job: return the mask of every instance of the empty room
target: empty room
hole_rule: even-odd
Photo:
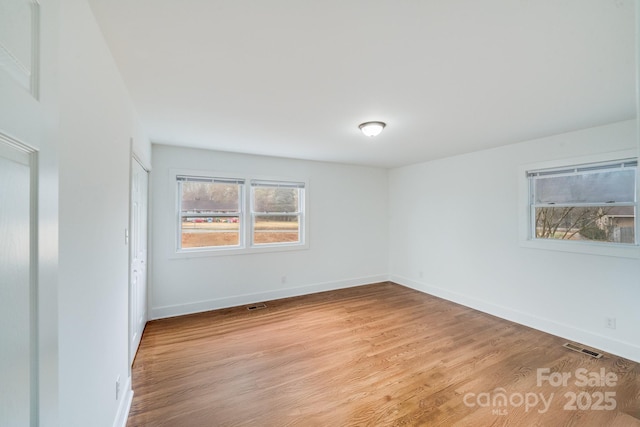
[[[640,426],[640,247],[638,205],[640,7],[636,0],[283,1],[119,0],[0,0],[0,425],[70,427],[207,426]]]

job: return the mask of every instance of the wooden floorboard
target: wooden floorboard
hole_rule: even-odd
[[[451,426],[640,426],[640,364],[610,354],[597,360],[561,347],[565,340],[385,281],[371,285],[267,302],[267,308],[253,311],[240,307],[148,322],[132,371],[134,396],[127,426]],[[565,386],[538,381],[538,370],[546,368],[552,373],[572,375]],[[616,385],[602,384],[600,373],[617,376]],[[580,368],[593,377],[590,384],[580,385]],[[572,393],[577,397],[574,410],[571,406]]]

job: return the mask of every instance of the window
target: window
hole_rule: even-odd
[[[184,176],[177,176],[179,211],[178,227],[179,231],[178,249],[208,248],[219,247],[240,247],[242,243],[243,210],[242,205],[244,180],[223,178]]]
[[[301,224],[303,224],[303,217],[304,183],[251,180],[251,208],[252,242],[255,245],[294,243],[302,242]]]
[[[561,168],[534,170],[526,172],[529,181],[530,235],[532,239],[602,242],[621,244],[637,244],[636,219],[637,201],[636,179],[637,159],[630,159],[610,162],[587,164]]]
[[[305,193],[306,183],[300,181],[253,179],[246,177],[207,176],[209,173],[184,174],[174,173],[177,191],[177,214],[176,253],[202,255],[220,253],[248,253],[261,251],[298,249],[307,247],[306,236]]]

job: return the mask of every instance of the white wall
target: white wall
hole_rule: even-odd
[[[125,243],[125,232],[129,219],[129,190],[130,138],[134,137],[140,157],[149,159],[150,147],[137,123],[128,93],[86,1],[82,0],[61,0],[59,75],[60,87],[59,149],[59,206],[59,401],[61,426],[111,426],[126,414],[126,405],[130,396],[128,352],[128,249]],[[115,394],[117,376],[121,382],[121,396],[117,402]]]
[[[554,334],[640,361],[640,321],[638,276],[640,264],[637,259],[609,257],[526,248],[519,245],[519,208],[518,180],[519,166],[525,164],[637,148],[635,120],[619,123],[395,169],[389,172],[390,234],[390,277],[393,281],[485,311]],[[604,328],[604,317],[617,317],[617,330]]]
[[[386,280],[388,231],[387,212],[387,171],[382,169],[335,164],[153,145],[152,196],[152,273],[151,306],[153,318],[163,317],[325,290]],[[309,179],[307,194],[310,206],[309,249],[297,251],[172,259],[175,245],[175,184],[171,181],[170,172],[171,168],[254,174]],[[284,274],[288,278],[285,284],[280,280]]]

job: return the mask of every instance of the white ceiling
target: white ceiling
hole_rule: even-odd
[[[389,167],[393,167],[503,145],[635,117],[635,0],[125,0],[89,0],[152,142],[239,152]],[[367,138],[358,131],[358,123],[370,120],[386,121],[388,127],[377,138]]]

